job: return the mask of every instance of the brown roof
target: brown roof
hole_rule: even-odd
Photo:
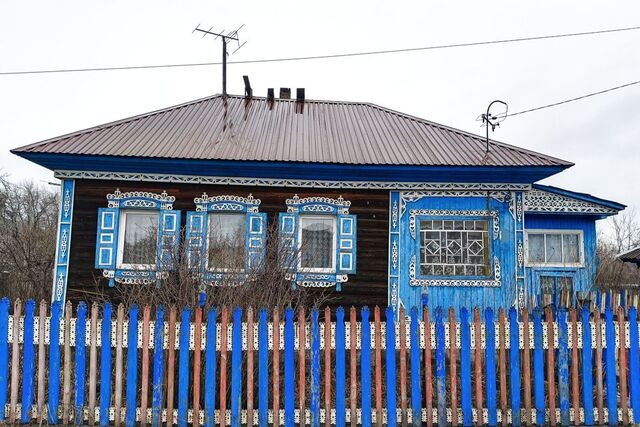
[[[619,255],[618,254],[618,258],[625,262],[629,262],[639,264],[640,266],[640,246],[639,246]]]
[[[485,141],[483,137],[367,103],[306,100],[302,113],[297,112],[296,101],[276,99],[271,108],[266,98],[253,98],[249,103],[241,96],[229,96],[226,109],[221,95],[209,97],[94,127],[12,150],[16,153],[46,153],[219,160],[318,162],[343,164],[449,166],[572,166],[569,162],[506,144],[492,141],[489,155],[485,153]]]

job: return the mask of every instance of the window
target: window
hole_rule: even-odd
[[[209,232],[208,241],[208,252],[207,265],[209,270],[219,271],[240,270],[244,269],[246,249],[245,247],[246,225],[246,215],[242,214],[228,213],[210,213],[208,228]]]
[[[527,258],[529,265],[554,266],[581,266],[583,257],[582,252],[582,235],[581,231],[528,231],[527,234]]]
[[[158,241],[158,230],[159,212],[130,211],[124,210],[121,213],[121,226],[119,232],[119,237],[121,244],[122,251],[119,252],[119,259],[118,264],[120,268],[131,268],[155,266],[156,262]]]
[[[419,226],[420,234],[420,274],[424,276],[490,276],[490,266],[488,249],[489,245],[489,237],[488,233],[489,225],[489,220],[435,220],[420,220]]]
[[[336,244],[336,218],[328,216],[312,216],[300,215],[300,265],[303,270],[319,272],[335,272]]]
[[[541,305],[544,307],[551,306],[568,308],[572,306],[573,290],[573,278],[568,276],[556,276],[542,275],[540,278],[540,285]]]

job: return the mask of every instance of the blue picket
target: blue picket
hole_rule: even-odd
[[[345,395],[345,383],[346,379],[345,360],[345,339],[344,316],[344,311],[342,307],[338,307],[336,311],[336,427],[344,427],[346,418]]]
[[[436,334],[436,382],[438,425],[441,426],[445,426],[447,421],[446,416],[446,381],[445,358],[445,337],[442,308],[441,307],[437,307],[435,312],[436,316],[435,330]]]
[[[410,333],[411,355],[411,389],[412,411],[413,426],[418,427],[422,426],[422,417],[421,404],[422,400],[421,391],[421,385],[420,340],[419,313],[417,307],[413,307],[410,314],[411,318]]]
[[[362,427],[367,427],[371,426],[371,363],[371,336],[369,318],[370,313],[369,308],[365,306],[361,311],[361,404],[362,410],[361,415]]]
[[[495,331],[494,314],[492,308],[487,308],[485,311],[485,341],[486,379],[485,377],[486,387],[488,420],[488,425],[493,426],[497,425],[496,379],[495,346]]]
[[[320,339],[318,319],[319,314],[317,309],[313,309],[311,319],[311,370],[310,395],[311,427],[319,427],[320,421]]]
[[[585,419],[585,425],[594,425],[593,397],[593,384],[592,361],[592,343],[591,336],[590,313],[586,305],[581,310],[583,347],[582,350],[582,394]]]
[[[105,427],[109,425],[109,409],[111,401],[111,325],[112,309],[110,303],[106,303],[103,309],[103,313],[101,333],[101,350],[100,373],[100,395],[99,399],[100,413],[99,422],[101,427]]]
[[[204,392],[205,418],[204,423],[205,427],[213,427],[215,423],[216,373],[216,312],[215,308],[211,308],[208,313],[206,335],[205,362]]]
[[[519,346],[519,327],[516,309],[512,307],[509,311],[510,337],[510,389],[512,416],[512,425],[516,426],[520,426],[521,422],[521,413],[520,409],[521,405],[520,371]]]
[[[9,302],[8,298],[4,297],[0,300],[0,409],[0,421],[5,421],[5,413],[4,409],[6,406],[7,400],[8,380],[9,372],[8,368],[9,364],[8,324],[9,320]]]
[[[615,329],[613,321],[613,312],[609,302],[605,311],[606,331],[606,365],[605,369],[606,375],[606,386],[607,404],[609,416],[609,425],[618,425],[617,397],[617,388],[616,371],[615,356],[616,352],[615,343]]]
[[[242,398],[242,308],[236,307],[233,313],[232,342],[232,355],[231,378],[231,426],[240,427],[240,413]]]
[[[55,301],[52,306],[50,325],[49,369],[49,378],[48,420],[49,424],[58,424],[58,410],[60,387],[60,348],[59,344],[60,334],[61,303],[60,301]]]
[[[28,300],[25,305],[25,313],[23,333],[23,372],[22,370],[21,422],[25,423],[29,422],[30,418],[34,395],[35,354],[34,341],[34,318],[35,302],[32,300]]]
[[[83,408],[85,404],[85,391],[86,369],[86,316],[87,308],[85,302],[80,302],[77,309],[75,352],[75,424],[80,425],[84,423]]]
[[[473,422],[471,388],[471,349],[469,321],[468,311],[464,306],[460,310],[460,335],[461,343],[460,356],[461,403],[463,416],[462,422],[464,426],[471,426]]]
[[[631,406],[633,410],[633,420],[634,424],[640,424],[640,383],[639,348],[638,350],[639,340],[638,325],[637,312],[636,308],[632,306],[629,310],[628,314],[630,338],[629,361],[630,385],[630,394]],[[583,338],[583,343],[585,342]]]
[[[138,327],[138,309],[136,305],[132,305],[129,311],[128,331],[127,364],[126,393],[126,406],[125,423],[127,427],[131,427],[135,426],[136,420],[137,394],[137,378],[138,368],[137,370],[138,361],[137,333]]]
[[[568,340],[567,317],[567,313],[565,309],[558,309],[557,320],[559,332],[558,341],[559,346],[558,353],[558,392],[560,405],[560,423],[565,426],[569,425],[570,420],[569,407],[569,361]]]
[[[284,344],[284,419],[285,427],[293,427],[295,422],[295,393],[294,388],[295,383],[294,376],[295,371],[294,360],[294,336],[293,309],[289,307],[285,309]]]
[[[160,305],[156,311],[156,319],[154,331],[154,343],[153,366],[152,393],[152,426],[157,427],[161,424],[163,386],[163,376],[164,352],[163,348],[164,326],[164,308]]]
[[[259,321],[259,328],[258,333],[259,337],[258,360],[258,404],[259,414],[258,418],[260,427],[266,427],[268,423],[268,319],[268,314],[266,309],[262,308],[260,312]]]
[[[543,425],[545,420],[545,406],[544,385],[544,381],[543,344],[542,309],[536,308],[533,313],[534,321],[534,348],[533,357],[534,379],[534,396],[536,411],[536,425]]]
[[[178,427],[186,427],[188,422],[188,403],[189,381],[190,372],[189,371],[189,356],[190,322],[191,310],[186,307],[182,312],[180,326],[178,372]]]
[[[397,424],[397,413],[396,390],[396,357],[395,334],[395,315],[392,307],[387,307],[385,314],[386,316],[386,361],[387,409],[388,427],[395,427]]]

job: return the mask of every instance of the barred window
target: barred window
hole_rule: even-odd
[[[488,238],[489,220],[420,220],[420,274],[424,276],[490,276],[490,269],[488,246]]]

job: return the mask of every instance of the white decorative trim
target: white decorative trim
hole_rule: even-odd
[[[524,208],[526,212],[549,212],[572,213],[601,214],[616,214],[617,210],[593,203],[580,200],[536,189],[525,192],[524,201]]]
[[[196,197],[194,201],[197,211],[243,211],[246,205],[247,212],[253,213],[258,212],[258,208],[261,203],[261,199],[256,199],[250,194],[246,198],[241,196],[229,195],[208,196],[206,192],[200,197]]]
[[[454,279],[420,279],[416,277],[416,257],[414,254],[411,258],[409,268],[409,282],[410,286],[420,287],[425,286],[435,286],[440,287],[444,286],[461,287],[501,287],[501,268],[499,260],[495,255],[494,258],[494,279],[465,279],[459,276]]]
[[[394,200],[392,208],[391,219],[391,228],[395,230],[397,228],[399,213],[397,200]]]
[[[397,239],[393,239],[391,254],[391,258],[393,267],[395,269],[397,269],[398,264],[399,252],[398,243]]]
[[[348,214],[352,202],[345,200],[340,195],[337,199],[325,197],[313,197],[301,198],[296,194],[290,199],[286,199],[287,211],[289,213],[306,213],[329,214]]]
[[[55,170],[54,177],[61,179],[87,179],[110,180],[139,181],[164,182],[196,184],[225,185],[243,185],[309,188],[329,188],[338,189],[342,188],[357,189],[415,190],[487,190],[498,191],[527,190],[531,189],[531,184],[495,183],[446,183],[382,181],[378,182],[366,181],[346,181],[286,179],[231,177],[215,177],[192,175],[137,173],[88,171],[62,170]]]
[[[409,228],[411,235],[415,240],[416,236],[416,216],[422,215],[431,216],[472,216],[491,217],[493,220],[493,238],[496,239],[499,237],[500,233],[499,212],[495,210],[487,211],[489,210],[461,210],[439,209],[409,209],[410,216],[409,219]]]
[[[107,194],[108,208],[157,208],[165,210],[171,210],[175,201],[175,196],[169,196],[164,190],[161,194],[140,191],[126,192],[122,193],[118,188],[113,193]]]
[[[511,197],[511,193],[508,191],[493,191],[485,190],[487,191],[471,190],[457,190],[453,191],[449,190],[436,190],[434,191],[406,191],[402,193],[402,198],[404,202],[414,202],[426,197],[489,197],[502,203],[505,203],[509,201]]]

